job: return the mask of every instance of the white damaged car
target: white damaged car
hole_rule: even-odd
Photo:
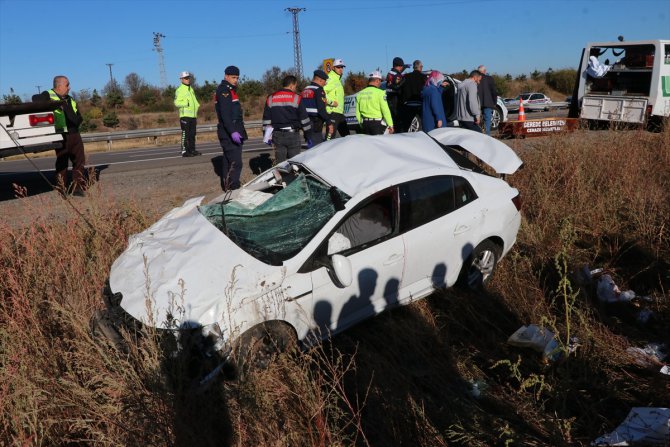
[[[459,279],[474,289],[489,280],[499,260],[514,246],[521,219],[520,193],[498,176],[486,173],[481,162],[500,175],[513,174],[523,163],[506,144],[484,135],[458,128],[442,128],[431,132],[376,136],[355,135],[326,142],[271,169],[237,190],[203,205],[202,197],[191,199],[130,240],[127,248],[113,264],[105,297],[108,307],[101,332],[111,336],[121,323],[173,331],[199,331],[211,339],[210,346],[227,359],[248,359],[250,354],[235,349],[252,350],[254,355],[268,354],[298,341],[308,344],[341,331],[383,311],[425,297],[438,288],[453,286]]]

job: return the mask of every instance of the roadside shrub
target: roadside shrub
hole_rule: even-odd
[[[555,71],[547,71],[545,74],[545,81],[547,85],[556,90],[567,95],[572,93],[576,81],[577,71],[574,69],[562,69]]]
[[[113,128],[118,126],[120,122],[120,121],[116,113],[117,112],[111,111],[104,115],[103,119],[102,120],[104,125],[107,127]]]

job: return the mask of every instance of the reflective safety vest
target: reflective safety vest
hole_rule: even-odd
[[[369,86],[357,94],[356,99],[356,117],[360,125],[362,125],[364,119],[383,119],[389,127],[393,127],[393,122],[388,104],[386,99],[386,95],[384,91],[374,86]]]
[[[328,113],[334,113],[332,112],[343,114],[344,112],[344,89],[341,81],[341,77],[334,71],[330,71],[328,75],[329,79],[324,87],[327,99],[327,107],[326,109]],[[331,106],[333,101],[337,101],[337,106]]]
[[[199,107],[199,103],[191,86],[182,83],[176,90],[174,104],[179,110],[179,116],[180,118],[184,117],[197,118],[197,114]]]
[[[57,132],[68,132],[67,125],[65,115],[63,111],[59,108],[53,111],[54,115],[54,124]],[[61,97],[51,88],[48,92],[51,100],[56,101],[62,101]],[[76,103],[72,97],[69,97],[70,103],[73,110],[76,115],[77,112],[77,107]]]

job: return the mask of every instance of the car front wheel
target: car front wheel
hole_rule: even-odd
[[[461,274],[461,284],[472,290],[477,290],[483,288],[488,282],[494,273],[497,263],[500,258],[500,247],[491,241],[487,240],[482,242],[476,247],[468,258],[463,266],[463,270]]]
[[[287,352],[291,352],[297,349],[297,336],[294,329],[282,323],[276,322],[259,325],[255,327],[243,334],[238,344],[238,347],[234,355],[238,373],[238,377],[243,380],[250,370],[255,369],[259,370],[266,369],[277,355]]]

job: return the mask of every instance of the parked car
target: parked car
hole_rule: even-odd
[[[528,108],[530,110],[543,110],[548,111],[549,107],[545,105],[553,103],[549,97],[542,93],[531,92],[529,93],[522,93],[514,98],[506,101],[505,105],[509,111],[518,111],[520,98],[523,99],[524,109]]]
[[[345,117],[350,130],[359,131],[359,124],[356,118],[355,110],[356,106],[356,94],[345,96],[344,111]],[[502,99],[503,98],[497,97],[497,107],[493,110],[492,118],[491,129],[496,131],[502,122],[507,122],[508,118],[508,109]],[[416,132],[422,130],[421,103],[417,102],[415,106],[418,112],[409,125],[408,132]],[[456,92],[461,81],[453,78],[445,74],[445,79],[455,86]],[[458,126],[458,122],[453,115],[448,119]],[[380,88],[385,89],[385,82],[383,82]]]
[[[116,334],[122,321],[134,327],[153,327],[168,333],[201,332],[213,341],[207,345],[229,360],[248,358],[248,354],[235,354],[234,348],[268,353],[299,340],[308,344],[337,333],[383,311],[425,297],[438,288],[452,286],[460,279],[467,286],[477,288],[489,281],[499,261],[514,245],[521,220],[519,192],[472,161],[473,155],[499,174],[513,174],[523,163],[508,146],[498,140],[463,129],[445,128],[423,133],[376,136],[354,135],[325,142],[271,169],[232,193],[226,193],[204,205],[202,196],[187,201],[142,232],[131,237],[127,248],[112,265],[105,300],[110,307],[95,319],[100,333]]]

